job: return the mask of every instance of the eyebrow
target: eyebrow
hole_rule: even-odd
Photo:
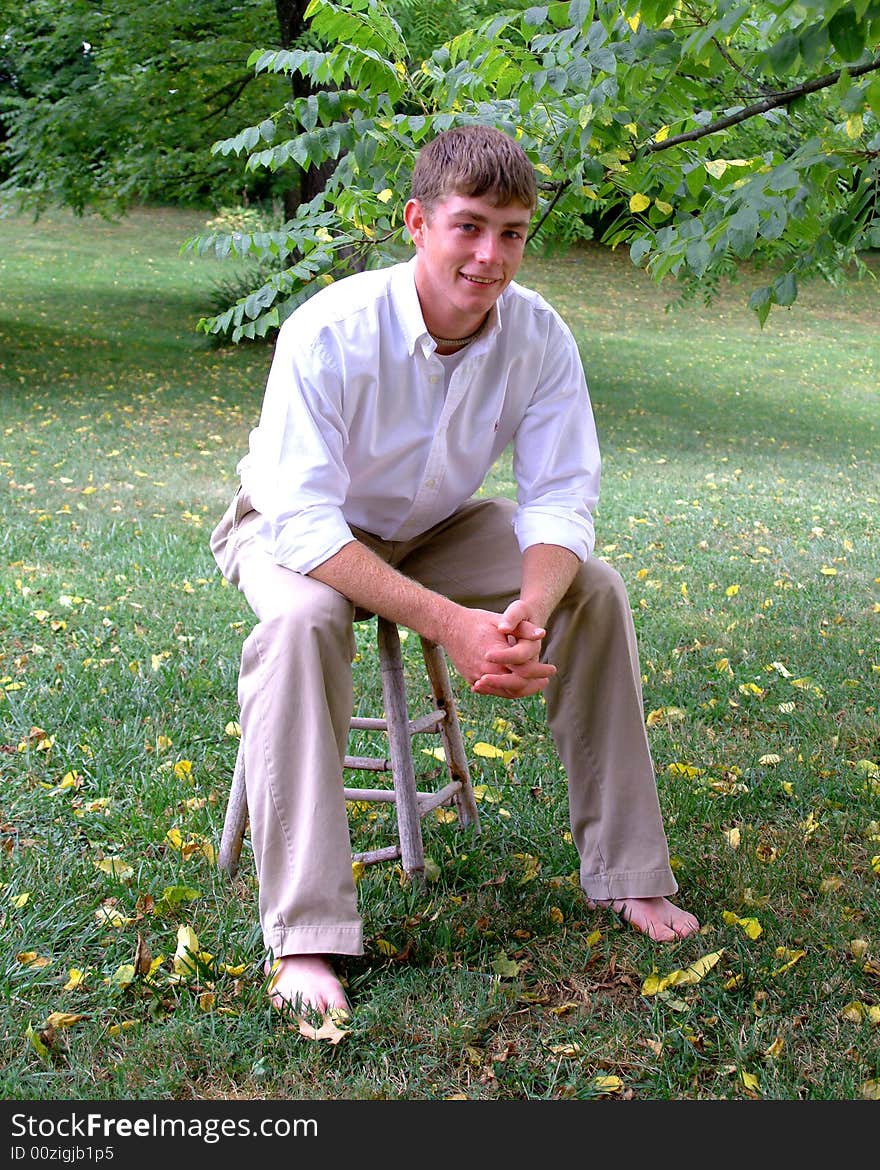
[[[489,218],[479,211],[466,208],[461,208],[451,214],[451,219],[466,219],[481,223],[487,223]],[[527,216],[506,221],[501,225],[506,228],[527,228],[531,221],[530,217]]]

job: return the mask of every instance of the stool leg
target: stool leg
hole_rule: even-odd
[[[218,867],[232,876],[237,872],[248,816],[243,744],[240,739],[226,812],[218,859]]]
[[[460,825],[473,825],[479,833],[479,817],[469,771],[466,753],[444,651],[436,644],[422,637],[421,647],[436,707],[445,713],[439,729],[451,778],[462,786],[455,797]]]
[[[396,813],[402,863],[405,873],[419,881],[424,881],[425,863],[416,788],[402,658],[397,624],[378,617],[378,642],[384,702],[395,795]]]

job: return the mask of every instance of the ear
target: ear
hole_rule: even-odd
[[[427,223],[427,218],[419,199],[409,199],[406,204],[404,210],[404,223],[417,249],[424,243],[424,234]]]

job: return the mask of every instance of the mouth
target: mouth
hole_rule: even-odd
[[[483,286],[488,286],[496,283],[499,278],[480,277],[464,273],[460,273],[463,279],[471,283]]]

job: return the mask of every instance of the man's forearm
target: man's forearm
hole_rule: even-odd
[[[447,598],[420,585],[385,563],[363,544],[356,540],[347,544],[321,564],[315,567],[308,575],[332,587],[359,607],[392,620],[439,644],[444,645],[458,606]]]
[[[528,609],[531,621],[538,626],[545,627],[552,613],[568,589],[580,565],[580,559],[572,552],[563,546],[548,544],[537,544],[528,547],[523,554],[523,576],[520,597]]]
[[[458,672],[476,691],[514,698],[542,690],[555,668],[536,661],[540,640],[522,632],[512,641],[502,629],[503,616],[481,609],[463,607],[397,572],[361,543],[353,540],[313,570],[308,575],[338,591],[357,606],[395,621],[443,647]],[[567,588],[579,561],[572,553],[554,546],[537,546],[542,552],[530,552],[524,584],[528,589],[535,615],[549,614]]]

